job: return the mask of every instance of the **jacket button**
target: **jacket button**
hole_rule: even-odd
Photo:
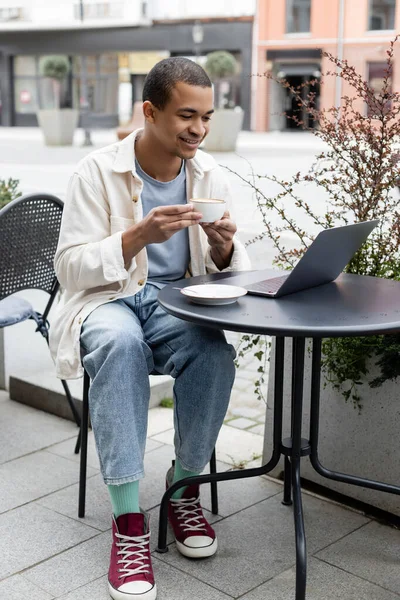
[[[82,322],[82,318],[79,318],[78,323],[79,324],[83,323]]]
[[[135,202],[139,201],[138,200],[138,196],[136,195],[132,197],[132,201]]]
[[[144,284],[144,280],[142,279],[138,281],[138,285],[141,286],[145,285]]]

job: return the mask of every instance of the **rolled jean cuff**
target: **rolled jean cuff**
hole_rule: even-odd
[[[182,468],[186,471],[188,471],[196,473],[201,474],[207,465],[209,461],[206,460],[203,466],[201,467],[190,465],[188,465],[185,461],[180,458],[179,453],[178,454],[177,452],[176,457],[180,464]]]
[[[107,485],[120,485],[133,482],[141,479],[144,478],[144,472],[143,470],[135,474],[119,478],[114,478],[104,477],[104,483]]]

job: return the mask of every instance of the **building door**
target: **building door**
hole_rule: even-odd
[[[298,130],[300,121],[304,123],[306,127],[314,128],[317,125],[312,117],[301,105],[301,103],[294,93],[290,89],[286,88],[285,106],[286,120],[286,129],[293,130]],[[301,97],[305,102],[310,92],[316,93],[314,103],[317,109],[319,105],[320,87],[319,83],[312,86],[305,84],[312,79],[312,76],[287,76],[286,79],[291,87],[301,92]]]

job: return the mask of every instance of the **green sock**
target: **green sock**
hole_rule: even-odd
[[[140,513],[139,502],[139,480],[119,485],[107,485],[110,496],[113,510],[116,519],[118,516],[129,513]]]
[[[172,483],[179,481],[187,477],[198,475],[201,473],[197,472],[189,471],[183,469],[178,459],[175,460],[174,474]],[[187,487],[182,487],[175,492],[172,496],[173,499],[180,499]]]

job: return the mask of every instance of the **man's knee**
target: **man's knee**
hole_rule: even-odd
[[[91,331],[89,336],[83,332],[81,339],[81,343],[84,355],[92,354],[92,352],[101,354],[106,358],[117,358],[124,361],[134,360],[143,356],[148,364],[150,370],[153,368],[152,355],[151,351],[137,331],[131,330],[128,328],[112,327],[108,327],[95,332]]]

